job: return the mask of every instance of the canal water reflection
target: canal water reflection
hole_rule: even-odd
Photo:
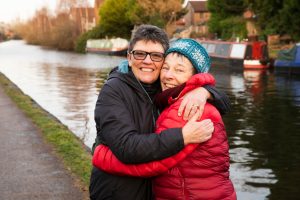
[[[244,200],[277,199],[298,199],[300,195],[299,187],[300,181],[300,156],[300,77],[289,77],[285,75],[275,74],[271,71],[233,71],[221,66],[213,66],[211,73],[216,77],[217,87],[226,92],[232,102],[232,112],[224,116],[230,144],[231,168],[231,176],[239,199]],[[123,58],[94,55],[81,55],[72,53],[58,52],[24,44],[21,40],[0,43],[0,71],[44,108],[55,116],[90,147],[95,139],[95,126],[93,118],[93,112],[98,93],[110,69],[119,63]]]
[[[0,71],[4,74],[23,90],[23,92],[30,96],[41,106],[55,116],[80,138],[90,148],[94,141],[96,133],[93,112],[98,93],[111,68],[119,63],[122,58],[118,57],[91,55],[84,55],[65,52],[57,52],[52,50],[42,49],[36,46],[25,45],[22,41],[9,41],[11,42],[0,43]]]

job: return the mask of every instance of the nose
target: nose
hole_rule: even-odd
[[[143,62],[148,63],[152,63],[152,61],[150,57],[150,54],[148,54],[144,60],[143,61]]]
[[[167,70],[165,73],[165,78],[169,78],[167,79],[173,78],[173,74],[172,70]]]

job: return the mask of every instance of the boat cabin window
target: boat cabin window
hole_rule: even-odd
[[[243,59],[245,55],[246,48],[246,44],[234,44],[233,43],[231,52],[230,57],[234,58],[238,58]]]
[[[231,44],[217,44],[215,54],[219,56],[226,57],[228,57],[229,56]]]
[[[208,44],[207,50],[208,54],[215,53],[216,45],[217,44]]]
[[[201,44],[207,51],[208,44],[206,43],[201,43]]]

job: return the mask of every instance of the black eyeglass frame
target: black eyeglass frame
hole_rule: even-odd
[[[145,58],[149,55],[151,60],[155,62],[160,62],[164,60],[165,56],[165,54],[164,53],[156,52],[148,52],[140,50],[133,50],[129,52],[129,53],[133,55],[133,57],[137,60],[142,60],[147,59]],[[144,57],[142,58],[136,57],[137,55],[136,56],[135,52],[144,53]],[[156,55],[154,54],[162,56],[160,57],[156,57],[160,59],[156,59],[155,56],[153,60],[153,55]]]

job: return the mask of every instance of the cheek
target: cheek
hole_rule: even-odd
[[[156,68],[159,72],[160,74],[161,70],[162,66],[163,66],[163,62],[159,63],[154,63]]]
[[[165,76],[165,72],[164,71],[160,71],[160,79],[161,81],[164,80]]]
[[[191,74],[185,74],[187,75],[179,76],[177,79],[180,84],[182,84],[188,81],[192,76]]]

